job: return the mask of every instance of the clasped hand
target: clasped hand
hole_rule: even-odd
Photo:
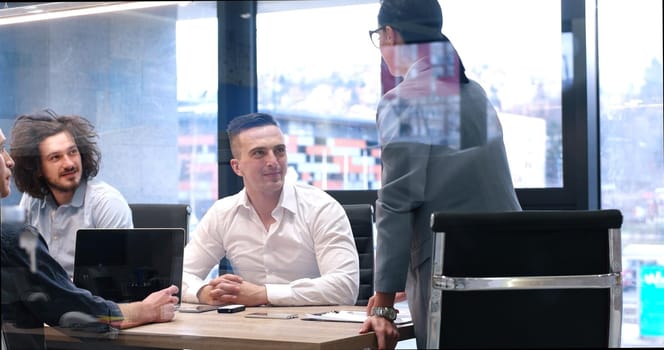
[[[202,290],[199,297],[200,302],[213,305],[240,304],[250,306],[254,306],[267,304],[267,295],[265,287],[254,284],[243,280],[240,276],[232,274],[225,274],[211,280]]]

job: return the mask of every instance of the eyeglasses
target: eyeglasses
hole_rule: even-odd
[[[377,48],[380,48],[380,31],[384,30],[386,26],[382,26],[374,30],[370,30],[369,33],[369,35],[373,45]]]

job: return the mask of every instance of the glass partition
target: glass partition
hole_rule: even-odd
[[[664,346],[664,129],[662,64],[663,60],[662,31],[662,3],[657,1],[612,1],[600,0],[597,7],[598,21],[598,42],[600,101],[600,151],[602,208],[619,208],[625,217],[622,228],[623,286],[623,346]]]
[[[90,119],[98,131],[102,157],[101,170],[98,177],[120,190],[130,203],[189,203],[192,208],[192,225],[217,197],[217,27],[215,2],[188,2],[185,7],[174,2],[165,6],[126,10],[0,25],[0,123],[7,137],[11,140],[11,124],[18,115],[31,113],[42,108],[50,108],[60,114],[77,114]],[[12,196],[2,202],[9,205],[18,203],[21,194],[13,187]],[[8,10],[18,11],[24,3],[7,3]],[[75,3],[43,3],[52,12],[55,5],[70,6]]]

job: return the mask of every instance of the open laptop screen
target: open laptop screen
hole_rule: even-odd
[[[185,229],[177,228],[81,229],[77,230],[74,270],[74,282],[78,287],[86,289],[99,296],[119,303],[139,301],[151,293],[174,284],[181,290],[183,261],[183,253],[185,242]],[[180,291],[177,296],[181,298]]]

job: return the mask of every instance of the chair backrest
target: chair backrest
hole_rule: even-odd
[[[343,207],[349,219],[359,257],[360,273],[360,280],[359,293],[356,305],[364,306],[367,305],[369,299],[374,293],[374,283],[373,279],[374,275],[374,231],[373,206],[369,204],[345,204]]]
[[[515,348],[562,347],[619,347],[622,315],[621,260],[620,228],[622,223],[622,216],[619,210],[589,210],[559,211],[558,210],[482,213],[432,213],[431,226],[435,236],[429,316],[428,348],[491,347]]]
[[[191,209],[188,204],[139,203],[129,203],[132,213],[134,228],[184,228],[186,238],[188,242],[188,232],[189,220]]]

